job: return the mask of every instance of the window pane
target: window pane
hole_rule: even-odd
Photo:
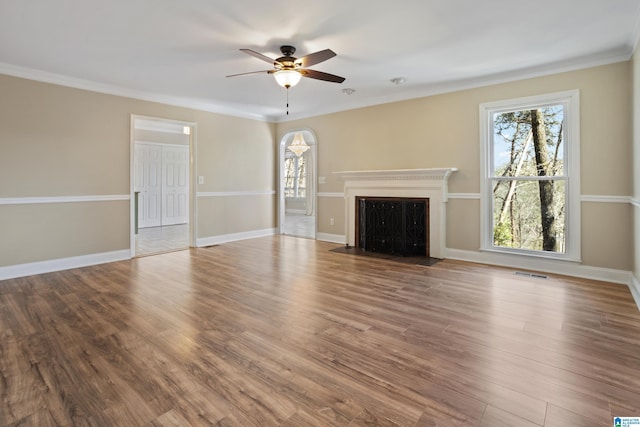
[[[288,198],[294,197],[295,193],[294,192],[295,163],[295,159],[291,157],[286,157],[284,161],[284,170],[285,174],[284,181],[284,187],[285,197]]]
[[[307,159],[306,156],[300,156],[298,160],[298,169],[297,173],[298,173],[297,177],[298,181],[298,191],[296,197],[302,198],[306,197],[305,186],[306,188],[306,163]]]
[[[540,176],[565,176],[563,153],[564,149],[563,136],[564,109],[562,104],[540,108],[498,113],[493,115],[493,176],[497,177]]]
[[[565,192],[566,181],[562,180],[549,181],[535,180],[505,180],[493,179],[492,183],[493,187],[493,245],[499,247],[512,248],[560,253],[565,253]]]
[[[292,154],[285,158],[285,198],[302,198],[306,197],[306,164],[307,160],[306,156],[297,157]]]

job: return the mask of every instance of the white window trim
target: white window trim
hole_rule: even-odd
[[[580,102],[578,89],[561,92],[486,103],[480,104],[479,113],[481,166],[480,164],[481,178],[480,182],[481,198],[481,251],[487,251],[577,262],[581,262],[580,169]],[[493,245],[493,217],[492,202],[493,198],[491,181],[493,152],[493,133],[492,115],[499,112],[530,109],[547,105],[558,105],[563,104],[565,121],[564,130],[566,143],[564,148],[565,168],[568,185],[566,189],[566,210],[565,214],[566,228],[565,232],[566,240],[565,253],[558,253],[499,247]]]

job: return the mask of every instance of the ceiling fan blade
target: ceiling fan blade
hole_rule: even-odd
[[[305,77],[321,80],[331,82],[342,83],[346,78],[335,75],[314,70],[304,69],[299,72]]]
[[[309,66],[312,66],[332,58],[337,54],[330,49],[326,49],[321,51],[320,51],[307,55],[296,60],[295,63],[297,65],[299,64],[301,68],[305,68]]]
[[[263,61],[273,64],[277,61],[264,55],[258,52],[254,51],[250,49],[240,49],[240,52],[241,51]]]
[[[274,71],[272,70],[263,70],[259,71],[249,72],[244,73],[240,73],[236,74],[228,75],[225,77],[232,77],[246,75],[252,74],[267,73],[271,73]]]

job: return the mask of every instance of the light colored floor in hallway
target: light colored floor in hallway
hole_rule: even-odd
[[[309,216],[302,214],[286,214],[285,219],[284,234],[298,237],[315,238],[315,216]]]
[[[141,256],[172,251],[189,248],[189,224],[180,224],[178,225],[156,227],[140,228],[136,237],[136,256]]]

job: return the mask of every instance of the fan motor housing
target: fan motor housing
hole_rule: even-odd
[[[295,47],[288,45],[284,45],[280,47],[281,52],[283,55],[283,57],[293,57],[291,56],[295,53],[296,49]]]

